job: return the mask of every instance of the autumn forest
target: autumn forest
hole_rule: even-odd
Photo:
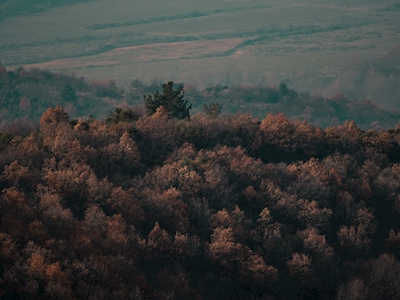
[[[114,80],[89,82],[73,74],[53,73],[37,69],[8,71],[3,67],[0,71],[0,99],[2,104],[0,132],[0,297],[4,299],[333,299],[400,299],[400,142],[399,111],[388,112],[372,101],[351,99],[340,93],[328,98],[319,95],[299,94],[283,83],[276,87],[216,86],[199,91],[195,87],[171,83],[147,85],[135,79],[127,90],[117,86]],[[250,112],[243,112],[243,107],[250,107]]]

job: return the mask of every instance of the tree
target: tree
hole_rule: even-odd
[[[341,284],[338,289],[337,296],[336,300],[350,300],[367,299],[368,297],[368,293],[369,289],[365,284],[362,278],[354,278],[356,279],[351,279],[346,282]]]
[[[110,124],[117,124],[121,122],[125,122],[127,123],[135,121],[139,118],[131,108],[124,109],[116,107],[114,112],[110,111],[110,113],[106,116],[105,123],[109,125]]]
[[[156,222],[153,228],[150,232],[148,236],[147,245],[147,253],[150,259],[155,259],[155,260],[159,259],[164,260],[170,256],[172,248],[172,239],[170,235],[169,235],[167,231],[161,228],[158,222]]]
[[[287,84],[283,82],[281,82],[279,86],[279,91],[282,95],[286,95],[288,91]]]
[[[286,83],[282,82],[281,82],[279,86],[279,93],[283,96],[287,96],[291,98],[295,98],[299,95],[293,90],[288,88]]]
[[[183,86],[179,86],[178,90],[174,90],[173,86],[173,82],[168,82],[167,84],[163,84],[163,94],[161,94],[157,91],[154,96],[148,95],[144,97],[145,106],[146,112],[150,115],[154,114],[159,106],[162,106],[166,109],[168,117],[180,119],[184,119],[190,117],[189,111],[192,107],[192,105],[187,106],[188,102],[187,100],[183,100],[184,94],[183,90]]]
[[[55,134],[55,128],[59,126],[61,124],[68,124],[69,118],[68,114],[65,112],[62,106],[57,105],[55,108],[50,107],[43,113],[41,118],[40,119],[40,130],[49,133],[54,136]]]
[[[74,89],[73,89],[69,83],[63,88],[61,95],[62,99],[62,100],[66,102],[70,102],[75,103],[77,99],[76,93]]]
[[[207,116],[213,119],[217,118],[221,113],[222,111],[222,104],[221,104],[217,102],[216,103],[212,102],[214,103],[210,103],[210,105],[204,104],[203,111]]]
[[[377,258],[371,259],[369,264],[370,270],[366,272],[367,276],[366,285],[371,288],[368,299],[400,299],[400,262],[392,255],[384,253]]]
[[[312,276],[314,272],[312,264],[312,258],[310,258],[307,254],[299,253],[293,253],[293,256],[291,260],[290,260],[286,263],[291,277],[299,279],[301,282],[305,282],[313,280]]]

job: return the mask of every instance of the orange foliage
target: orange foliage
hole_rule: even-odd
[[[314,272],[312,264],[312,260],[307,254],[299,253],[293,253],[293,256],[291,260],[287,262],[287,266],[291,277],[297,278],[302,282],[307,282],[313,279],[312,276]]]
[[[314,298],[335,298],[363,297],[371,299],[398,299],[399,271],[398,253],[400,242],[398,219],[400,211],[400,174],[399,135],[397,131],[362,131],[352,122],[323,130],[305,122],[293,122],[283,115],[267,115],[260,123],[249,114],[222,115],[214,120],[198,113],[189,120],[170,119],[162,106],[151,116],[143,115],[126,123],[107,124],[98,120],[69,120],[67,113],[59,105],[43,113],[39,131],[24,137],[5,135],[0,158],[2,192],[0,196],[0,297],[14,295],[22,299],[78,299],[84,297],[96,299],[184,299],[193,298],[306,299],[312,293]],[[340,105],[348,100],[339,95],[327,101],[333,105]],[[104,97],[116,87],[111,83],[103,86]],[[288,279],[295,289],[286,289]],[[281,101],[291,101],[287,96]]]

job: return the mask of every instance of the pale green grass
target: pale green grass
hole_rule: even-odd
[[[321,76],[335,76],[339,70],[355,57],[379,55],[398,45],[400,23],[397,11],[386,9],[387,5],[383,3],[375,5],[333,5],[336,1],[251,1],[237,0],[225,1],[205,0],[201,1],[153,0],[144,1],[128,0],[103,0],[66,7],[61,7],[26,16],[7,19],[0,23],[0,60],[5,67],[13,68],[18,66],[47,68],[54,71],[70,71],[89,78],[116,78],[119,84],[128,84],[130,80],[137,78],[147,81],[172,80],[204,86],[216,84],[278,84],[280,80],[290,79],[295,74],[312,72]],[[300,90],[309,88],[297,86]]]

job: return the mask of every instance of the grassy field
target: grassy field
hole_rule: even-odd
[[[200,87],[218,84],[277,84],[284,79],[298,90],[327,93],[341,88],[340,84],[326,86],[331,82],[342,76],[350,63],[358,60],[381,56],[398,46],[400,33],[399,5],[394,1],[257,1],[232,0],[228,1],[205,0],[201,1],[153,0],[146,1],[120,0],[102,0],[60,7],[33,14],[5,19],[0,22],[0,60],[3,65],[12,69],[18,66],[35,67],[74,72],[89,79],[94,78],[100,79],[115,78],[119,84],[127,85],[134,77],[146,81],[163,81],[170,80],[195,84]],[[375,94],[361,91],[368,98]]]

